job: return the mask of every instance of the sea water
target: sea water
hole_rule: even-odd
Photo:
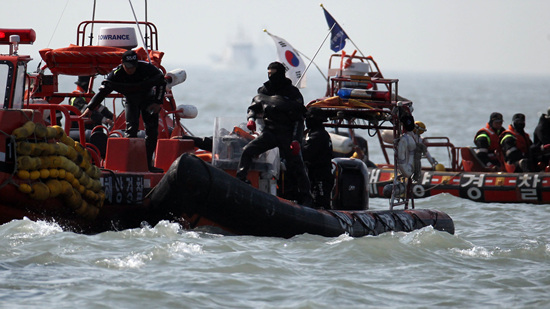
[[[478,203],[444,194],[415,201],[416,208],[437,209],[449,214],[454,219],[456,234],[452,235],[428,227],[408,233],[400,232],[355,238],[344,235],[332,238],[310,235],[299,235],[290,239],[244,236],[224,236],[212,230],[188,231],[173,223],[163,221],[154,226],[89,235],[67,232],[55,222],[34,222],[26,219],[13,221],[0,226],[0,308],[431,308],[435,307],[472,308],[550,308],[550,239],[549,235],[550,205]],[[514,113],[521,112],[527,116],[527,131],[532,133],[540,114],[550,106],[550,77],[408,73],[392,74],[384,72],[386,78],[399,78],[399,94],[415,102],[415,118],[424,122],[428,129],[424,136],[448,136],[456,146],[472,146],[474,133],[486,123],[491,112],[500,110],[507,126]],[[257,89],[266,79],[265,72],[214,71],[203,68],[187,68],[188,81],[173,88],[177,103],[196,105],[200,112],[196,119],[185,120],[185,126],[196,136],[212,135],[214,118],[220,116],[242,117],[246,122],[246,109]],[[323,78],[313,75],[302,92],[307,102],[325,94]],[[370,199],[370,209],[388,209],[388,201],[384,199]],[[438,161],[444,162],[446,153],[434,154]],[[376,143],[369,146],[372,153],[376,151]]]

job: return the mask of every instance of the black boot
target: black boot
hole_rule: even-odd
[[[248,184],[252,184],[251,183],[247,178],[247,171],[245,169],[241,168],[237,170],[236,177],[236,178]]]
[[[148,143],[146,143],[147,160],[148,164],[148,168],[149,172],[156,173],[164,173],[164,170],[160,168],[155,167],[153,164],[152,159],[155,150],[156,144],[155,147],[154,147]]]

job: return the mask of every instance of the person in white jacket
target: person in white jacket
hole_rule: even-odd
[[[405,178],[412,178],[414,180],[418,180],[420,175],[420,160],[426,147],[420,141],[420,137],[414,132],[415,128],[414,117],[407,115],[400,118],[403,125],[403,132],[404,132],[398,141],[398,157],[397,164],[399,170]]]

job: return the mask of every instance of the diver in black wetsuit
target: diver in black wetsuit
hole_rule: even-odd
[[[286,161],[287,177],[292,183],[291,188],[298,192],[290,192],[283,197],[290,199],[297,199],[300,204],[310,206],[312,202],[309,183],[300,150],[300,142],[303,136],[305,108],[303,98],[300,92],[285,75],[285,68],[280,62],[273,62],[268,67],[268,80],[258,90],[258,94],[253,100],[248,109],[248,120],[247,127],[252,131],[256,130],[255,120],[259,117],[263,118],[265,126],[260,135],[245,146],[238,167],[237,176],[240,180],[248,182],[247,175],[253,158],[270,149],[278,147],[282,158]]]
[[[302,151],[304,162],[307,168],[309,179],[312,187],[311,190],[313,195],[314,205],[317,208],[321,208],[330,209],[331,192],[334,184],[334,177],[332,173],[332,151],[333,153],[332,142],[329,134],[325,129],[323,123],[327,119],[317,114],[315,109],[311,109],[306,115],[305,123],[307,127],[304,144]]]
[[[158,68],[151,64],[143,61],[138,61],[137,54],[132,49],[123,54],[122,59],[122,64],[109,73],[106,79],[99,88],[98,93],[94,95],[82,117],[88,116],[113,90],[123,94],[126,98],[125,114],[126,120],[126,137],[137,137],[140,113],[144,121],[147,159],[150,172],[163,172],[162,169],[154,167],[152,163],[152,159],[156,146],[158,135],[159,112],[162,106],[164,96],[166,88],[166,82],[163,74]]]

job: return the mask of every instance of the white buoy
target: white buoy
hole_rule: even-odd
[[[333,150],[334,151],[340,153],[346,154],[352,151],[353,149],[353,142],[351,138],[333,133],[329,133],[332,142]]]
[[[191,119],[196,117],[198,114],[198,109],[193,105],[187,105],[181,104],[183,105],[178,105],[176,111],[176,115],[177,115],[181,118]]]
[[[176,69],[166,73],[167,83],[167,88],[170,89],[174,86],[184,82],[186,80],[187,76],[186,71],[182,69]]]

